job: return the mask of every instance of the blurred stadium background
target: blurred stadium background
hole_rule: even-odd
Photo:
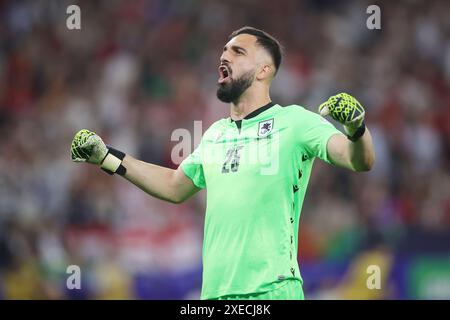
[[[151,198],[119,177],[112,178],[96,168],[70,163],[69,146],[74,133],[81,128],[96,130],[108,143],[147,161],[175,168],[169,155],[177,141],[171,141],[171,133],[177,128],[193,129],[193,120],[203,120],[203,131],[216,119],[227,116],[228,107],[215,99],[218,59],[229,32],[246,24],[262,28],[279,38],[286,48],[284,64],[273,86],[272,99],[282,104],[298,103],[312,110],[329,95],[342,91],[353,93],[367,108],[367,124],[373,133],[377,156],[375,168],[370,173],[354,174],[316,162],[301,219],[299,247],[299,258],[307,299],[450,299],[450,1],[284,1],[263,0],[241,1],[200,0],[104,1],[1,1],[0,5],[0,131],[2,138],[0,142],[0,297],[4,299],[116,299],[198,299],[201,282],[201,252],[205,193],[200,193],[183,205],[173,205]],[[82,290],[68,290],[66,268],[74,263],[82,269]],[[382,30],[368,30],[366,9],[372,3],[381,7]],[[81,30],[68,30],[66,9],[72,3],[81,7]],[[381,290],[368,290],[366,268],[373,264],[381,266]]]

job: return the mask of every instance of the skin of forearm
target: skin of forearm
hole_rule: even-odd
[[[122,163],[127,170],[124,178],[138,187],[145,192],[159,199],[171,202],[172,203],[180,203],[182,199],[177,195],[176,190],[173,185],[175,170],[144,162],[136,159],[128,155],[126,155]]]
[[[355,142],[349,141],[349,149],[350,161],[354,171],[360,172],[361,171],[369,171],[373,167],[375,160],[374,148],[373,147],[372,138],[369,130],[367,128],[365,132],[360,139]]]

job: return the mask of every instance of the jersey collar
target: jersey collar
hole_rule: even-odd
[[[272,101],[267,104],[253,111],[243,118],[243,119],[247,120],[255,117],[261,113],[267,110],[275,105],[276,104],[272,102]],[[232,123],[236,121],[230,118]],[[238,121],[240,121],[239,119]]]

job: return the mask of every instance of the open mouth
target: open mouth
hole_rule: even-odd
[[[231,70],[225,65],[220,65],[218,69],[219,73],[219,77],[218,82],[220,84],[222,84],[227,81],[230,80],[231,76]]]

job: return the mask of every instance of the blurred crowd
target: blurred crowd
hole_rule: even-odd
[[[409,297],[394,287],[377,294],[364,295],[352,286],[368,255],[392,271],[398,256],[431,253],[449,255],[450,245],[450,3],[446,1],[375,1],[381,7],[381,30],[369,30],[366,25],[368,1],[214,0],[56,1],[4,1],[0,2],[0,135],[0,255],[0,298],[197,299],[201,282],[201,254],[205,196],[204,190],[182,205],[172,205],[152,198],[119,177],[111,177],[92,166],[71,163],[69,148],[73,136],[80,128],[88,128],[100,134],[106,142],[145,161],[174,168],[179,164],[171,161],[174,129],[183,128],[193,132],[194,120],[201,120],[203,132],[213,122],[228,115],[228,106],[215,99],[217,68],[222,48],[231,32],[245,25],[261,28],[276,36],[285,47],[284,61],[271,91],[273,101],[282,104],[299,104],[313,111],[332,94],[343,91],[353,94],[366,107],[367,125],[373,136],[377,156],[374,170],[357,175],[316,161],[301,217],[299,247],[300,269],[304,271],[306,297],[377,298]],[[66,7],[75,3],[81,8],[81,30],[68,30]],[[81,266],[82,290],[67,290],[68,265]]]

